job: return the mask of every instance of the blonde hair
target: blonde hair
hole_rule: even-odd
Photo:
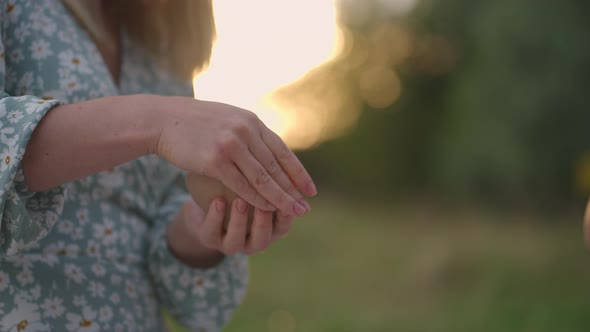
[[[212,0],[178,0],[156,1],[150,0],[156,4],[151,4],[148,9],[143,5],[143,10],[138,13],[137,11],[142,5],[137,5],[122,12],[121,21],[133,39],[160,59],[164,67],[183,78],[190,78],[209,64],[215,36],[215,25],[212,4]],[[136,1],[118,0],[113,3],[125,5]]]
[[[108,15],[114,15],[128,33],[132,41],[156,57],[162,66],[182,79],[189,80],[199,72],[206,68],[209,63],[216,34],[212,0],[113,0],[105,7]],[[84,23],[88,30],[98,38],[104,30],[97,26],[96,20],[92,20],[92,14],[82,5],[83,1],[75,0],[71,1],[63,0],[80,20]]]

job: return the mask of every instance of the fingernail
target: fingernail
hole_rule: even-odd
[[[223,212],[225,209],[225,202],[222,200],[218,199],[215,203],[215,206],[218,212]]]
[[[297,202],[294,206],[294,208],[293,209],[296,215],[301,216],[305,214],[307,212],[305,206],[304,207],[301,203]]]
[[[311,209],[311,207],[308,202],[303,199],[298,202],[303,205],[305,207],[306,211],[307,214]]]
[[[307,193],[312,196],[318,195],[317,194],[317,189],[313,181],[309,183],[307,187]]]
[[[248,209],[248,203],[241,199],[238,199],[237,206],[237,208],[240,213],[246,213]]]

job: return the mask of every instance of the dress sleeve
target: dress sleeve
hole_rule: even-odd
[[[149,268],[160,301],[178,322],[192,330],[203,329],[210,332],[219,331],[228,322],[236,308],[240,305],[244,297],[248,280],[248,261],[246,255],[240,254],[225,257],[223,261],[216,266],[208,269],[200,269],[187,266],[176,258],[170,251],[167,244],[166,233],[168,224],[180,210],[181,206],[191,197],[187,192],[184,185],[184,174],[178,174],[161,204],[152,235],[150,251],[148,260]]]
[[[59,103],[55,100],[45,100],[32,96],[10,96],[5,91],[5,77],[6,69],[4,44],[0,37],[0,217],[0,254],[7,255],[13,255],[33,244],[45,236],[55,223],[63,208],[64,200],[64,188],[60,187],[47,192],[39,193],[33,193],[26,186],[22,170],[21,163],[27,144],[35,127],[43,117],[50,109]],[[0,35],[3,35],[4,17],[0,16]]]

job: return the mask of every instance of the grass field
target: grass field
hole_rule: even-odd
[[[224,332],[359,332],[448,332],[585,332],[590,331],[590,254],[584,249],[578,220],[538,221],[529,216],[492,217],[477,211],[456,213],[413,207],[396,208],[376,207],[332,201],[314,201],[311,215],[300,221],[286,239],[251,260],[251,282],[247,299]]]

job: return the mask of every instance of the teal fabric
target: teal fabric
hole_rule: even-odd
[[[115,85],[94,43],[58,0],[0,0],[0,215],[0,331],[162,331],[165,327],[159,310],[164,306],[182,323],[197,331],[219,331],[244,298],[248,275],[247,258],[242,254],[226,257],[216,268],[196,269],[182,264],[168,250],[165,234],[167,225],[183,203],[190,198],[183,185],[184,174],[156,156],[146,156],[102,173],[73,182],[43,193],[34,193],[27,188],[20,163],[27,143],[36,125],[54,106],[107,96],[143,93],[166,95],[192,95],[191,82],[182,82],[160,69],[155,62],[123,35],[123,55],[120,83]]]

